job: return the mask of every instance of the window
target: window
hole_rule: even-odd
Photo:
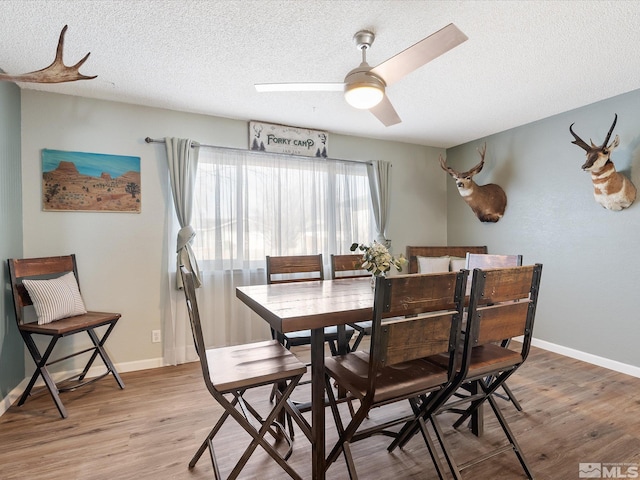
[[[288,156],[203,148],[200,153],[195,199],[193,225],[197,233],[192,247],[202,270],[230,270],[263,268],[266,255],[297,255],[323,253],[327,261],[330,253],[347,253],[352,242],[367,242],[375,237],[375,223],[372,212],[369,183],[365,164],[311,158],[307,159]]]

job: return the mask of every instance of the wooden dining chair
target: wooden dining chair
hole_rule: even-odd
[[[324,280],[323,254],[316,255],[272,256],[266,256],[266,262],[267,284],[287,283]],[[272,335],[279,340],[289,349],[295,346],[311,345],[311,330],[304,330],[283,334],[272,330]],[[338,354],[338,328],[333,326],[324,328],[325,338],[333,355]],[[347,328],[345,332],[345,341],[349,342],[354,333],[353,328]]]
[[[213,439],[230,415],[251,436],[252,440],[237,462],[227,478],[236,479],[256,448],[260,446],[277,462],[288,475],[295,479],[303,478],[286,462],[292,451],[291,441],[287,436],[282,425],[276,422],[276,418],[283,409],[290,409],[289,396],[307,369],[296,357],[276,340],[272,340],[234,346],[209,349],[205,346],[193,279],[194,275],[181,265],[180,270],[183,281],[185,298],[195,345],[207,390],[224,410],[221,416],[193,457],[189,464],[189,469],[193,469],[203,453],[208,449],[213,464],[214,476],[217,480],[221,478],[218,462],[214,450]],[[244,396],[246,391],[259,387],[276,384],[283,386],[275,404],[269,413],[263,418]],[[264,438],[267,432],[277,438],[284,437],[290,446],[284,457]],[[250,420],[251,416],[258,421],[259,428],[255,427]]]
[[[391,451],[397,446],[404,446],[411,436],[423,430],[417,419],[430,422],[449,468],[456,479],[462,479],[460,471],[508,450],[514,452],[528,478],[532,479],[533,475],[525,459],[524,454],[492,394],[527,360],[530,349],[543,265],[535,265],[482,270],[474,270],[466,324],[463,330],[464,345],[460,360],[460,368],[455,380],[445,389],[431,405],[425,405],[418,416],[402,428],[398,436],[389,447]],[[456,462],[437,418],[438,414],[445,412],[459,413],[460,417],[454,424],[454,428],[459,427],[485,403],[489,404],[508,443],[462,464]],[[471,383],[478,384],[477,393],[459,398],[453,396],[460,386]],[[450,363],[450,355],[428,356],[427,361],[443,367]],[[521,337],[522,341],[518,349],[504,347],[499,343],[506,338]],[[495,447],[495,437],[488,441]]]
[[[266,256],[266,264],[267,284],[291,283],[296,282],[319,281],[324,280],[324,267],[322,254],[315,255]],[[294,347],[311,345],[311,330],[305,330],[283,333],[271,329],[272,337],[276,339],[288,349]],[[340,333],[337,326],[324,327],[324,337],[332,355],[338,355],[340,342],[348,345],[354,332],[353,328],[348,326],[344,327],[344,339],[340,340]],[[288,414],[281,418],[283,422],[288,422],[290,435],[292,439],[295,434],[293,427],[293,422]],[[296,402],[298,410],[303,411],[310,409],[310,403],[304,403]],[[270,402],[278,395],[279,386],[274,384],[270,396]],[[311,383],[311,380],[303,380],[300,385]],[[312,364],[307,363],[307,368]]]
[[[467,253],[466,258],[466,269],[472,272],[477,268],[483,269],[507,267],[520,266],[523,264],[523,255],[482,254]],[[495,394],[503,399],[511,402],[518,411],[522,411],[522,407],[519,401],[505,382],[502,386],[505,395],[497,393]],[[501,346],[508,347],[510,339],[504,339]],[[472,282],[468,282],[467,295],[469,294]]]
[[[355,255],[351,254],[341,255],[331,254],[331,280],[342,279],[346,279],[371,277],[371,273],[361,267],[362,255]],[[347,324],[354,329],[357,334],[355,339],[351,347],[351,351],[356,351],[364,337],[371,335],[372,320],[363,322],[351,323]]]
[[[53,400],[61,416],[66,419],[68,414],[60,398],[60,393],[73,390],[92,383],[110,374],[114,377],[119,387],[123,390],[124,384],[105,349],[104,345],[121,316],[121,313],[114,313],[87,311],[80,292],[75,254],[63,256],[17,259],[8,259],[8,266],[18,329],[35,364],[36,368],[18,403],[20,407],[31,394],[37,380],[41,377]],[[87,361],[81,371],[62,380],[54,381],[49,368],[53,364],[85,354]],[[87,334],[94,346],[87,348],[76,348],[62,357],[52,359],[57,343],[61,338],[83,333]],[[88,372],[99,356],[107,370],[97,376],[87,379]],[[48,345],[42,351],[35,340],[39,337],[48,337]],[[69,342],[67,346],[74,346]]]
[[[459,344],[465,284],[468,272],[464,270],[439,274],[413,275],[403,275],[376,278],[371,344],[368,352],[359,351],[325,359],[325,380],[327,393],[339,437],[326,460],[327,469],[342,453],[345,458],[350,478],[357,478],[356,467],[351,452],[351,444],[377,433],[391,434],[388,427],[406,422],[407,414],[388,422],[368,428],[361,428],[363,422],[372,408],[412,399],[423,395],[427,402],[454,378],[457,368],[455,352]],[[332,380],[348,392],[349,396],[359,400],[359,407],[346,426],[343,423],[331,385]],[[451,360],[446,366],[427,362],[421,359],[439,353],[449,354]],[[429,441],[429,450],[439,473],[443,468]],[[413,419],[413,414],[408,412],[409,417]]]

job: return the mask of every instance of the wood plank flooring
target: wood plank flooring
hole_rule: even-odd
[[[121,391],[111,377],[86,388],[62,394],[70,418],[62,420],[48,394],[30,398],[23,407],[12,406],[0,419],[0,478],[4,480],[18,479],[43,480],[209,479],[214,477],[207,452],[193,470],[188,470],[188,462],[222,411],[205,390],[198,362],[184,365],[122,374],[126,387]],[[525,411],[519,412],[504,400],[499,402],[537,478],[559,480],[578,479],[579,462],[617,463],[640,467],[640,379],[614,372],[542,350],[533,348],[529,360],[509,382]],[[386,452],[388,437],[376,437],[354,444],[353,451],[360,479],[424,479],[437,478],[422,439],[416,435],[403,451]],[[491,413],[487,411],[484,439],[474,438],[465,428],[445,430],[457,460],[462,462],[483,449],[485,444],[501,444],[503,438]],[[514,454],[507,452],[462,472],[465,479],[516,479],[525,478]],[[223,475],[227,475],[250,438],[229,420],[214,443]],[[266,480],[287,478],[279,466],[258,448],[240,478]],[[310,447],[302,433],[297,432],[291,464],[305,478],[310,478]],[[339,480],[348,478],[344,462],[341,457],[329,470],[326,478]],[[258,407],[266,406],[269,390],[265,388],[248,395]],[[332,417],[327,409],[328,447],[335,439]],[[389,414],[389,410],[380,409],[371,415],[370,421],[377,421]],[[294,393],[295,397],[306,397],[303,389]],[[442,425],[449,425],[448,417],[441,415]]]

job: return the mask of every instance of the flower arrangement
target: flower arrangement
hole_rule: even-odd
[[[390,270],[393,265],[398,271],[402,271],[402,267],[406,262],[406,258],[401,254],[397,257],[393,257],[386,246],[375,241],[369,245],[354,243],[350,246],[350,251],[354,251],[359,250],[363,252],[362,262],[361,267],[370,272],[375,276],[385,275]]]

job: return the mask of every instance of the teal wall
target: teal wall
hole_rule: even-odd
[[[485,169],[474,178],[479,184],[496,183],[504,188],[509,201],[504,216],[497,224],[484,224],[478,221],[459,195],[452,179],[448,177],[447,194],[447,232],[449,245],[486,244],[490,253],[523,254],[525,263],[539,262],[544,264],[534,336],[542,341],[640,368],[640,313],[637,306],[640,264],[640,198],[628,209],[617,212],[606,210],[595,202],[590,174],[581,170],[586,152],[573,144],[569,126],[575,122],[574,129],[587,143],[591,137],[596,144],[602,143],[617,112],[618,120],[612,139],[618,134],[622,143],[611,155],[618,171],[630,174],[636,187],[640,190],[640,91],[634,91],[449,149],[447,153],[449,165],[462,172],[480,161],[476,148],[487,142]]]
[[[0,82],[0,256],[3,285],[9,285],[9,280],[6,259],[22,256],[21,150],[21,100],[19,88],[14,83]],[[25,367],[23,343],[16,326],[11,290],[3,287],[0,299],[0,401],[24,379]]]

